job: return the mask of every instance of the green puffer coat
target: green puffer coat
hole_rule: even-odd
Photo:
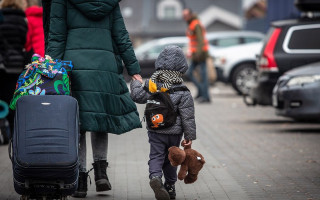
[[[119,0],[58,0],[44,1],[44,23],[46,46],[46,54],[54,58],[73,61],[74,69],[72,72],[71,81],[72,94],[79,101],[81,130],[112,133],[119,134],[141,127],[139,116],[136,106],[132,100],[122,74],[123,70],[122,60],[128,70],[129,75],[140,74],[140,68],[134,53],[131,42],[122,17],[119,5]]]

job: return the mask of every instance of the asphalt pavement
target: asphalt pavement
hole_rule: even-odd
[[[288,119],[275,116],[273,108],[269,107],[246,107],[241,99],[230,87],[223,84],[218,84],[210,89],[212,104],[195,104],[197,129],[197,140],[193,142],[193,147],[205,157],[206,163],[200,174],[197,183],[187,185],[180,181],[176,183],[177,199],[200,200],[247,200],[270,199],[315,200],[320,198],[320,123],[298,123]],[[108,160],[109,164],[107,171],[112,187],[111,191],[96,193],[94,182],[90,185],[87,199],[133,199],[154,199],[154,195],[149,185],[148,174],[148,157],[149,147],[146,129],[141,128],[120,136],[109,134]],[[13,186],[11,165],[8,155],[7,146],[0,146],[0,200],[17,200],[20,196],[15,193]],[[91,147],[88,147],[88,168],[91,168],[92,156]],[[139,113],[143,114],[144,105],[138,105]],[[195,94],[195,89],[192,84],[188,84],[193,94]],[[90,177],[94,180],[93,171]]]

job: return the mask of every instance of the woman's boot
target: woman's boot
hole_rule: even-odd
[[[112,190],[111,189],[111,185],[109,181],[108,177],[106,173],[106,169],[108,166],[108,162],[107,162],[104,160],[98,160],[100,161],[96,161],[93,163],[95,179],[96,189],[97,192],[104,191]]]

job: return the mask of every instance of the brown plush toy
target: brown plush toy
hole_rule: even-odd
[[[190,147],[186,148],[183,150],[178,147],[174,146],[169,148],[169,152],[168,159],[169,159],[172,166],[177,166],[181,164],[181,167],[178,173],[178,179],[180,180],[184,180],[185,184],[189,184],[194,183],[197,179],[198,174],[199,172],[202,168],[205,163],[204,157],[198,152]]]

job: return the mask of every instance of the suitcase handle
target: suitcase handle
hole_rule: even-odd
[[[11,138],[9,142],[8,149],[9,157],[12,163],[12,140]]]

